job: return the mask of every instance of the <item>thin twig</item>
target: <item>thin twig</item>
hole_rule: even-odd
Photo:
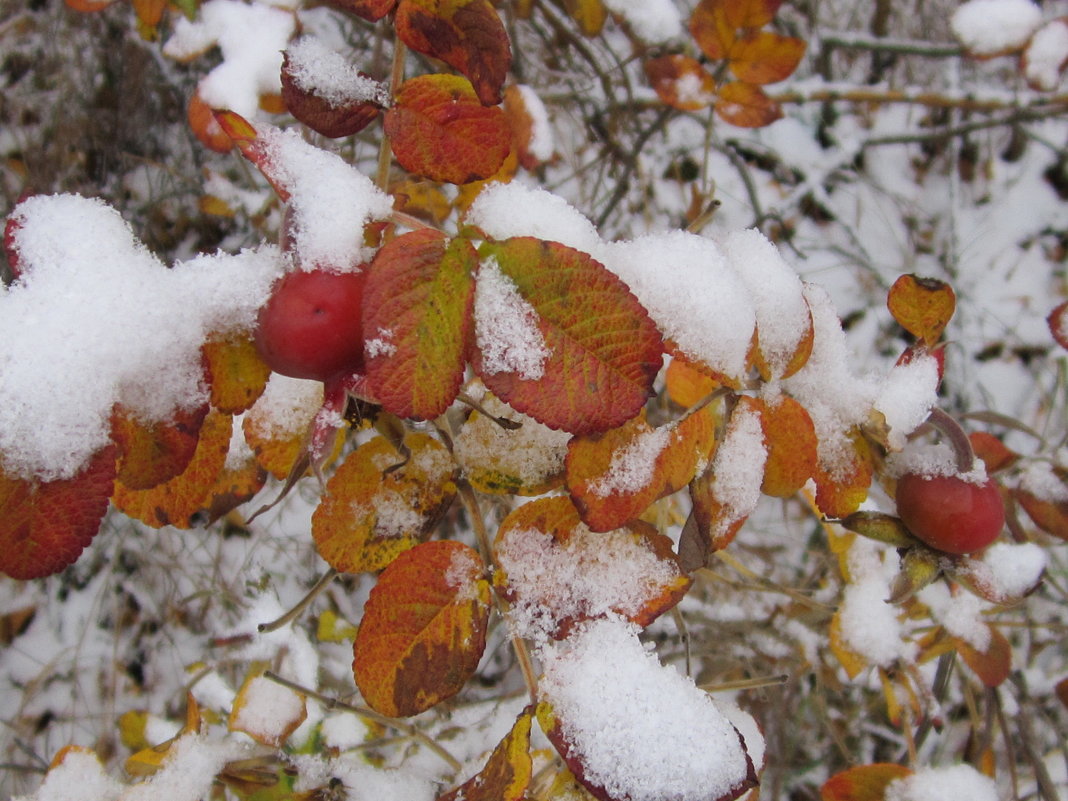
[[[330,568],[323,575],[302,599],[290,610],[275,620],[267,623],[258,624],[257,630],[261,633],[271,632],[280,629],[297,618],[332,581],[338,574],[337,570]]]

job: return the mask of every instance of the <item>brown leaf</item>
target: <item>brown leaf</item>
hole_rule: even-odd
[[[887,306],[895,320],[907,331],[931,347],[938,341],[954,312],[956,300],[952,287],[946,283],[936,279],[919,277],[912,274],[904,274],[897,279],[888,293]]]
[[[483,106],[467,80],[460,76],[433,74],[419,76],[404,83],[397,92],[394,105],[386,112],[384,124],[398,162],[408,171],[433,180],[461,184],[492,176],[501,166],[510,150],[511,134],[505,115],[500,108]]]
[[[780,106],[766,94],[760,86],[737,81],[721,86],[715,106],[715,111],[725,121],[736,126],[746,128],[756,128],[768,126],[783,116]]]
[[[190,410],[177,410],[171,420],[151,423],[144,423],[119,405],[112,412],[112,437],[119,449],[117,468],[117,480],[128,489],[137,490],[149,489],[170,480],[185,471],[193,457],[197,447],[202,426],[209,409],[207,403]]]
[[[327,4],[336,8],[348,11],[369,21],[374,22],[388,14],[397,5],[397,0],[326,0]]]
[[[80,472],[71,478],[44,482],[12,476],[0,471],[0,572],[17,579],[39,578],[56,573],[73,563],[97,533],[102,519],[107,509],[107,499],[111,494],[116,473],[115,463],[117,452],[115,446],[108,446],[95,454]]]
[[[511,53],[508,37],[497,11],[489,0],[400,0],[394,22],[397,34],[406,45],[417,52],[437,58],[459,71],[470,80],[481,103],[487,106],[499,104],[502,99],[501,90],[511,62]]]
[[[476,550],[455,541],[436,541],[421,544],[397,557],[380,576],[369,597],[354,645],[353,675],[364,698],[374,711],[393,717],[415,715],[456,694],[474,672],[484,649],[491,600],[489,583],[483,576],[485,567]]]
[[[766,31],[748,31],[736,40],[730,50],[729,57],[730,70],[738,80],[749,84],[764,85],[781,81],[790,76],[796,69],[805,52],[806,44],[803,40]]]
[[[715,82],[711,74],[694,58],[677,54],[670,54],[647,60],[644,65],[646,76],[662,102],[674,108],[685,111],[697,111],[710,105],[715,99]]]
[[[823,784],[820,790],[821,801],[883,801],[886,789],[895,780],[911,775],[909,768],[894,763],[875,763],[857,766],[835,774]]]
[[[511,730],[495,748],[484,767],[473,777],[454,789],[438,797],[437,801],[523,801],[532,776],[532,761],[530,753],[530,734],[534,708],[528,705],[518,717]]]
[[[1068,300],[1060,304],[1051,311],[1047,318],[1047,323],[1053,337],[1062,348],[1068,349]]]
[[[290,60],[290,55],[287,51],[283,56],[283,64],[281,74],[281,97],[286,109],[301,122],[327,138],[338,138],[355,134],[367,126],[377,117],[382,103],[360,98],[339,100],[324,95],[314,89],[308,89],[304,87]],[[360,76],[366,78],[369,84],[373,79],[361,72]]]
[[[456,468],[447,450],[436,440],[423,433],[411,433],[403,441],[409,453],[406,459],[385,437],[375,437],[350,453],[327,483],[327,491],[312,516],[312,533],[319,553],[334,569],[344,572],[380,571],[403,552],[415,546],[428,536],[454,497]]]

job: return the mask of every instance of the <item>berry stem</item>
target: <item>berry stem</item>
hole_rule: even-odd
[[[954,418],[938,407],[933,407],[926,421],[939,431],[949,442],[954,451],[959,473],[968,473],[974,468],[975,454],[967,434]]]

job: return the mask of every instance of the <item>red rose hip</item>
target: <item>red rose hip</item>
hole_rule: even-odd
[[[997,486],[989,477],[981,483],[969,482],[957,476],[928,476],[909,472],[898,479],[896,493],[898,515],[910,531],[931,547],[952,554],[965,554],[984,548],[997,538],[1005,522],[1004,506]]]
[[[366,275],[365,271],[337,273],[319,269],[310,271],[295,270],[285,275],[274,285],[271,296],[259,313],[255,342],[260,355],[272,370],[286,376],[324,381],[339,374],[359,372],[363,370],[362,301]]]

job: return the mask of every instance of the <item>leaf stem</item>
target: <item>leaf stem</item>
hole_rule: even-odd
[[[267,623],[262,623],[257,626],[258,632],[263,633],[275,631],[283,627],[296,619],[333,580],[339,574],[335,568],[329,568],[302,599],[290,610],[275,620]]]
[[[949,442],[954,451],[957,464],[957,468],[960,473],[968,473],[974,468],[975,454],[968,436],[960,425],[954,418],[938,407],[933,407],[926,421],[939,431]]]
[[[394,48],[390,78],[390,99],[395,98],[398,90],[404,78],[404,67],[407,54],[407,47],[398,37],[394,37]],[[376,185],[385,192],[388,192],[392,154],[391,142],[389,136],[383,133],[379,154],[376,178]]]
[[[785,684],[789,679],[789,675],[785,674],[773,675],[775,676],[757,677],[719,683],[711,683],[698,685],[699,689],[711,693],[736,690],[753,689]]]
[[[266,671],[262,676],[276,683],[322,702],[329,709],[339,709],[357,714],[397,730],[412,738],[417,739],[433,751],[457,773],[463,765],[442,746],[418,728],[402,721],[382,715],[369,708],[348,703],[310,689],[282,677],[271,671]]]

